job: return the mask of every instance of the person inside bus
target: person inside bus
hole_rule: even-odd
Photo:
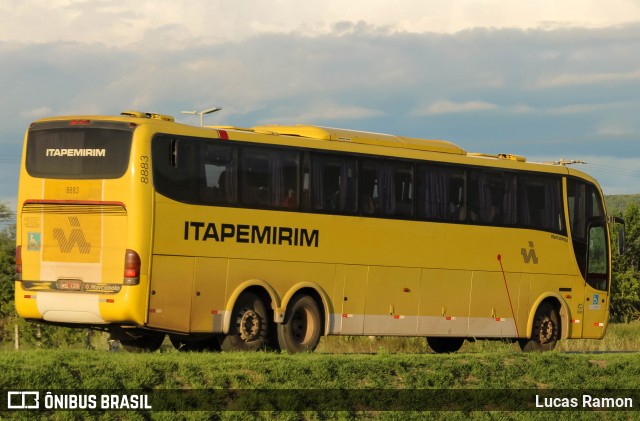
[[[290,209],[295,207],[296,206],[294,194],[294,189],[288,189],[287,197],[285,199],[284,203],[284,207]]]
[[[363,204],[362,209],[364,214],[375,214],[376,210],[376,205],[374,199],[369,195],[365,195],[363,199]]]

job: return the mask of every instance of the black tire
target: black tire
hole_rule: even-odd
[[[164,341],[165,334],[160,332],[146,331],[124,331],[117,338],[121,345],[127,352],[136,353],[154,352],[158,350]]]
[[[169,337],[171,343],[175,349],[181,352],[193,352],[220,351],[221,349],[219,339],[215,336],[207,336],[195,337],[184,335],[171,334]]]
[[[554,349],[560,337],[560,318],[557,310],[548,302],[541,303],[536,312],[534,318],[531,338],[519,340],[519,344],[523,352],[549,351]]]
[[[265,305],[258,295],[248,292],[242,294],[238,299],[234,307],[231,317],[231,321],[228,334],[223,336],[220,343],[222,351],[254,351],[266,348],[266,340],[268,333],[269,322],[267,318],[267,313]]]
[[[277,332],[278,341],[281,350],[291,353],[308,352],[314,351],[319,342],[321,334],[322,326],[320,311],[317,303],[312,297],[305,295],[299,295],[293,297],[289,305],[285,322],[278,325]]]
[[[464,342],[465,338],[447,337],[427,337],[427,342],[430,348],[436,353],[453,353],[458,351],[462,346]]]

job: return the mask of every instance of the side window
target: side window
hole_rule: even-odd
[[[555,177],[533,176],[520,176],[518,189],[519,191],[519,223],[524,226],[556,232],[560,232],[564,231],[562,201],[560,179]]]
[[[361,193],[360,197],[361,203],[361,210],[364,215],[389,216],[398,216],[411,217],[413,213],[413,164],[383,160],[367,159],[362,161],[361,176]]]
[[[201,190],[200,195],[202,202],[206,203],[225,204],[233,204],[237,202],[237,149],[233,146],[202,143],[200,157],[203,183],[201,183]]]
[[[606,270],[607,264],[606,230],[603,221],[598,222],[597,219],[604,216],[604,209],[599,192],[594,186],[570,177],[567,181],[567,196],[569,216],[569,221],[575,257],[581,273],[587,275],[586,281],[593,287],[599,289],[606,289],[607,285],[606,276],[589,276]],[[587,269],[587,262],[590,263]]]
[[[241,156],[241,181],[242,201],[243,205],[271,208],[287,208],[294,209],[298,207],[299,200],[298,195],[298,177],[299,155],[295,152],[250,147],[242,149]]]
[[[489,170],[472,170],[469,174],[469,201],[470,213],[469,218],[470,222],[475,223],[503,226],[515,225],[517,221],[517,196],[516,192],[517,182],[517,178],[514,174],[506,172]]]
[[[573,239],[581,241],[586,241],[588,223],[591,218],[604,216],[604,212],[599,193],[593,186],[573,179],[567,179],[567,195],[569,211],[569,222]]]
[[[466,194],[465,183],[465,170],[456,168],[444,167],[432,165],[422,165],[418,167],[416,196],[418,217],[423,219],[445,221],[452,221],[463,222],[467,220]]]
[[[354,213],[357,209],[357,170],[355,158],[312,153],[309,157],[309,163],[304,170],[303,179],[303,209],[338,213]]]
[[[237,202],[237,151],[234,145],[220,145],[216,141],[163,135],[155,138],[152,143],[152,157],[154,172],[154,183],[158,192],[172,199],[188,203],[199,204],[233,204]]]
[[[194,139],[169,136],[158,136],[152,140],[152,157],[154,173],[154,182],[156,190],[160,193],[174,200],[190,203],[198,203],[200,199],[200,178],[198,165],[199,159],[198,141]]]

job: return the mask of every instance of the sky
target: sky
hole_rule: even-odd
[[[177,121],[199,125],[198,117],[180,114],[181,110],[224,109],[206,117],[206,124],[225,124],[246,127],[265,124],[309,124],[451,141],[470,152],[523,154],[529,161],[579,160],[578,168],[597,178],[606,194],[634,194],[640,192],[640,0],[446,0],[328,0],[309,2],[297,0],[139,0],[133,3],[111,0],[0,0],[0,201],[15,206],[23,135],[30,122],[42,117],[73,114],[117,114],[128,109],[174,115]]]

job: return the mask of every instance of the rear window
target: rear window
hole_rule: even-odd
[[[119,178],[124,174],[128,166],[132,139],[132,130],[108,128],[73,127],[75,128],[51,128],[30,130],[28,137],[26,151],[26,169],[30,175],[36,177],[66,179],[82,179]]]

